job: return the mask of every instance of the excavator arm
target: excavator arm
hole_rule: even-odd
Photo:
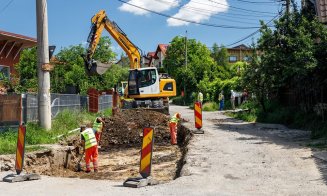
[[[91,29],[87,42],[89,43],[86,55],[84,56],[85,66],[87,71],[89,75],[102,74],[111,66],[103,63],[93,61],[93,56],[100,40],[101,34],[105,28],[109,33],[126,53],[130,61],[130,69],[140,69],[140,62],[141,56],[139,51],[137,47],[129,40],[127,36],[119,27],[114,21],[109,20],[104,10],[100,10],[97,14],[93,16],[91,20],[92,24]]]

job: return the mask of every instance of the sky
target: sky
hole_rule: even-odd
[[[91,20],[92,16],[100,10],[105,10],[109,19],[116,22],[134,44],[138,46],[145,53],[155,51],[158,44],[168,44],[176,36],[186,36],[190,39],[195,39],[211,48],[214,43],[231,47],[241,44],[251,44],[252,40],[257,38],[258,34],[234,45],[230,45],[258,30],[260,20],[267,22],[276,16],[281,12],[282,8],[281,4],[275,0],[48,0],[48,11],[49,45],[57,45],[56,53],[62,48],[80,44],[86,45],[86,41],[90,30]],[[36,0],[0,0],[0,30],[16,33],[32,37],[36,37]],[[113,41],[113,50],[119,55],[124,51]],[[104,36],[109,34],[105,32]]]

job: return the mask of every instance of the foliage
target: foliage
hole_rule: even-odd
[[[51,81],[51,92],[61,93],[65,93],[70,86],[75,87],[78,93],[85,94],[87,90],[91,87],[102,90],[111,88],[120,81],[128,79],[128,67],[122,67],[114,65],[104,74],[100,76],[94,76],[88,77],[85,72],[84,63],[82,56],[86,50],[80,45],[79,45],[61,49],[55,58],[55,65],[54,70],[50,73]],[[20,77],[19,84],[14,86],[15,90],[19,92],[37,92],[37,65],[36,48],[32,48],[23,50],[19,63],[16,65],[16,69]],[[111,40],[107,36],[101,37],[94,55],[95,60],[105,63],[112,63],[117,55],[111,50]]]
[[[76,46],[71,46],[71,47],[62,49],[57,55],[58,61],[61,62],[61,65],[56,66],[53,72],[52,77],[52,86],[53,92],[65,92],[67,85],[75,86],[80,93],[85,94],[88,89],[92,87],[99,90],[103,90],[111,88],[121,80],[126,80],[128,76],[128,68],[123,68],[118,65],[112,65],[103,75],[95,76],[87,76],[85,73],[84,62],[82,56],[85,52],[85,49],[80,45]],[[104,63],[112,62],[116,55],[111,51],[110,46],[111,42],[108,37],[101,37],[98,45],[94,55],[94,59]]]
[[[36,47],[32,47],[34,48],[23,49],[21,53],[19,62],[15,65],[15,69],[18,73],[16,77],[18,76],[18,81],[16,85],[15,83],[13,87],[16,91],[23,92],[37,92],[38,81],[37,80],[37,51]]]
[[[207,102],[203,104],[203,111],[214,111],[218,110],[219,106],[216,102]]]
[[[166,56],[163,63],[166,70],[176,81],[177,85],[178,95],[185,87],[185,96],[186,102],[190,102],[192,99],[192,92],[196,91],[197,83],[202,80],[206,73],[209,77],[213,77],[211,70],[214,64],[213,60],[210,56],[210,52],[205,45],[193,39],[187,39],[187,66],[186,68],[185,49],[185,38],[180,37],[176,36],[171,42],[171,45],[167,48]]]
[[[219,66],[227,67],[229,65],[229,61],[228,57],[229,57],[228,53],[227,48],[222,45],[219,48],[218,44],[214,43],[212,49],[211,57],[212,55],[212,57]]]

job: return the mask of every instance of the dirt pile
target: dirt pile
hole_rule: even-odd
[[[168,126],[169,116],[155,111],[144,109],[138,109],[136,110],[125,110],[112,117],[105,119],[106,123],[105,128],[102,134],[101,146],[106,147],[114,145],[120,145],[135,146],[141,144],[142,140],[143,128],[150,126],[155,128],[154,137],[155,135],[155,144],[169,144],[170,138],[169,128]]]

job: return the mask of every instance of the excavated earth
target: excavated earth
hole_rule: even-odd
[[[179,127],[179,132],[178,139],[180,145],[171,146],[170,141],[170,136],[168,124],[169,116],[155,111],[138,109],[139,110],[124,110],[112,117],[105,119],[106,124],[102,135],[99,152],[99,173],[94,173],[76,172],[76,165],[82,157],[81,166],[84,171],[85,165],[79,134],[72,135],[62,141],[57,145],[47,146],[48,149],[32,153],[25,154],[25,163],[24,169],[26,173],[35,173],[44,175],[66,177],[90,178],[91,179],[125,180],[130,177],[134,177],[138,176],[142,141],[142,128],[150,126],[154,128],[154,144],[152,162],[152,171],[151,175],[157,180],[161,182],[166,182],[178,177],[182,161],[183,156],[185,140],[190,134],[186,129]],[[14,155],[2,155],[0,158],[0,170],[14,170]]]

